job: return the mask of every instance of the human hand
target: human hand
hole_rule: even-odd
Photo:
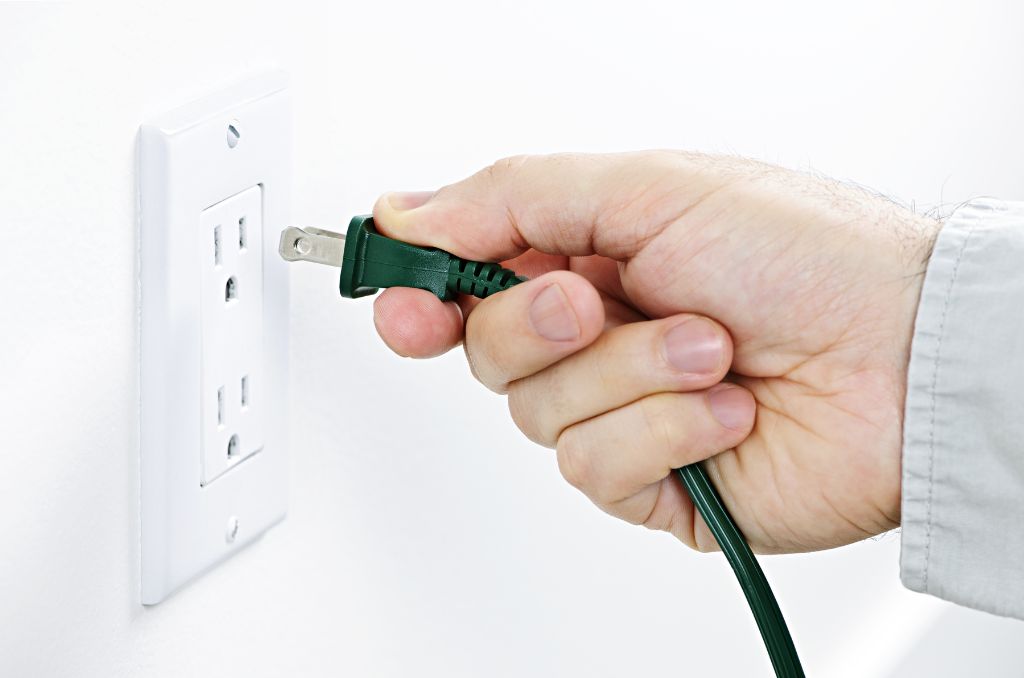
[[[694,548],[712,551],[718,546],[671,470],[701,460],[738,525],[756,552],[792,552],[830,548],[877,534],[899,525],[901,429],[907,363],[918,297],[938,223],[857,188],[747,160],[677,152],[648,152],[616,155],[565,155],[511,158],[435,193],[389,194],[379,200],[373,213],[378,230],[394,238],[445,249],[465,259],[499,260],[532,280],[487,299],[444,303],[421,289],[387,289],[375,300],[375,323],[384,341],[401,356],[435,356],[463,341],[473,374],[492,390],[507,394],[514,421],[531,440],[556,449],[561,473],[605,511],[631,522],[669,531]]]

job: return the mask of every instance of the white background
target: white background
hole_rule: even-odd
[[[324,3],[269,10],[250,4],[183,7],[174,2],[148,6],[0,5],[0,676],[550,676],[769,675],[767,661],[739,590],[721,556],[692,554],[669,537],[616,522],[593,508],[559,478],[552,455],[517,436],[500,399],[471,382],[458,352],[425,364],[391,357],[373,333],[369,303],[338,299],[336,273],[310,266],[293,266],[291,511],[288,520],[238,557],[154,609],[139,606],[137,245],[134,159],[136,130],[141,121],[261,68],[276,63],[292,73],[295,130],[294,223],[340,229],[385,190],[434,188],[513,153],[677,147],[747,155],[858,181],[925,209],[985,194],[1024,199],[1023,9],[1014,2],[934,3],[610,3],[513,2]],[[1024,625],[964,610],[900,589],[897,534],[831,552],[764,560],[811,676],[1016,674],[1024,657]]]

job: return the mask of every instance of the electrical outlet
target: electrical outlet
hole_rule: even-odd
[[[262,419],[270,414],[264,411],[268,399],[262,391],[263,335],[263,265],[262,188],[255,186],[205,209],[200,215],[201,271],[201,436],[202,484],[206,485],[263,448]]]
[[[259,76],[169,112],[141,126],[139,136],[141,363],[140,489],[141,493],[142,604],[153,604],[244,547],[285,516],[287,504],[288,281],[286,263],[276,255],[277,236],[287,223],[290,122],[286,77],[277,71]]]

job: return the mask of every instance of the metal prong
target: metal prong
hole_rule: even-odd
[[[301,229],[296,227],[288,227],[282,232],[279,247],[279,253],[286,261],[306,261],[338,267],[342,266],[342,261],[345,242],[345,235],[326,230],[314,228]]]

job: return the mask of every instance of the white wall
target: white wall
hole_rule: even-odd
[[[1020,3],[889,3],[878,0],[825,9],[825,3],[617,3],[611,8],[553,2],[328,3],[270,10],[248,5],[82,7],[71,5],[0,5],[0,552],[0,676],[476,676],[767,675],[767,662],[732,575],[719,556],[692,554],[667,537],[618,523],[598,512],[560,480],[552,456],[517,437],[501,402],[470,382],[458,353],[424,364],[389,356],[372,331],[369,302],[342,302],[331,271],[296,266],[293,273],[292,509],[287,521],[232,561],[154,609],[139,602],[137,334],[133,143],[139,122],[271,62],[292,72],[296,123],[294,222],[339,228],[387,189],[429,188],[454,180],[503,155],[524,152],[680,147],[744,154],[851,178],[926,207],[983,193],[1024,199],[1024,98]],[[899,588],[897,535],[890,535],[837,551],[764,560],[811,675],[959,675],[972,653],[984,653],[1009,675],[1022,659],[1023,625],[953,608]],[[961,642],[935,642],[954,627]]]

